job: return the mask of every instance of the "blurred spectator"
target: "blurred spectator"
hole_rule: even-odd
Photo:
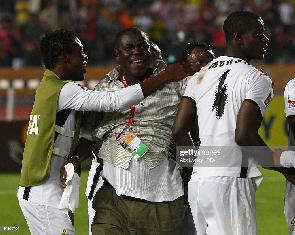
[[[44,9],[40,11],[39,16],[39,20],[41,24],[42,24],[46,31],[57,29],[58,25],[57,23],[58,21],[57,7],[54,5],[52,1],[48,1]]]
[[[139,9],[138,14],[134,17],[133,22],[134,26],[135,26],[142,30],[150,36],[150,34],[153,22],[152,18],[148,15],[146,10],[144,9]]]
[[[39,43],[40,39],[38,35],[32,35],[32,37],[25,40],[24,41],[24,49],[25,65],[28,66],[42,66],[42,61],[41,56],[39,50]]]
[[[15,18],[16,24],[21,25],[21,26],[27,23],[29,19],[30,14],[29,9],[29,2],[26,0],[17,0],[14,6],[15,14]]]
[[[278,10],[280,17],[281,22],[286,26],[290,26],[293,22],[293,7],[294,7],[291,1],[292,0],[281,0],[279,4],[278,5]]]
[[[225,35],[223,29],[222,24],[218,25],[217,24],[216,30],[213,32],[211,42],[212,40],[212,45],[214,48],[216,56],[219,56],[224,54],[226,47],[226,42]]]
[[[268,49],[265,58],[261,63],[289,63],[294,62],[293,56],[295,49],[294,9],[295,1],[291,0],[189,0],[99,0],[5,0],[1,0],[0,15],[0,45],[3,49],[0,55],[0,66],[11,66],[13,60],[19,61],[21,54],[24,66],[38,65],[43,63],[35,51],[38,45],[33,45],[34,41],[42,36],[46,31],[58,28],[70,28],[74,30],[84,43],[84,49],[89,55],[89,64],[94,65],[114,64],[113,55],[108,51],[112,51],[112,43],[117,32],[126,27],[136,26],[145,31],[156,44],[161,48],[164,61],[171,62],[178,59],[180,47],[192,41],[205,41],[211,44],[217,56],[224,50],[224,41],[223,32],[221,26],[225,18],[230,12],[241,9],[254,11],[263,17],[267,36],[271,39],[268,44]],[[18,33],[13,28],[17,26],[21,26]]]
[[[168,15],[170,11],[171,13],[171,8],[172,4],[169,0],[155,0],[152,4],[151,9],[152,13],[156,15],[159,19],[164,20]]]
[[[12,46],[12,63],[11,65],[13,69],[18,69],[24,66],[24,62],[23,43],[23,39],[21,33],[20,27],[18,26],[16,26],[12,28],[11,36]]]
[[[165,44],[164,33],[165,35],[165,26],[162,20],[159,19],[159,17],[155,16],[153,22],[150,34],[150,39],[156,43],[163,51]]]
[[[0,33],[1,49],[3,50],[2,55],[2,57],[0,61],[1,66],[11,66],[12,52],[12,47],[11,28],[11,20],[7,18],[2,18],[4,19],[0,19]]]
[[[122,29],[132,27],[133,25],[133,17],[130,13],[130,9],[129,9],[127,4],[126,3],[122,3],[122,5],[117,14],[117,17]]]
[[[29,10],[30,14],[36,15],[37,14],[38,14],[41,8],[41,6],[42,0],[29,0]]]

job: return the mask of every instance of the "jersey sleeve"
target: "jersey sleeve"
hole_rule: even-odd
[[[295,78],[294,78],[288,82],[285,87],[284,94],[284,101],[285,105],[284,110],[287,118],[289,116],[295,115]]]
[[[138,84],[127,87],[117,91],[100,91],[86,90],[77,85],[73,82],[69,82],[63,86],[59,98],[59,105],[60,109],[71,109],[81,111],[102,111],[109,112],[127,108],[132,105],[138,103],[144,99],[143,92],[142,94],[141,86]]]
[[[249,79],[246,81],[248,82],[246,90],[246,95],[245,99],[247,100],[251,100],[257,104],[260,110],[262,116],[264,116],[266,109],[270,103],[273,98],[273,91],[272,82],[270,78],[259,71],[258,70],[254,71],[252,70],[249,74]]]
[[[289,167],[294,167],[295,165],[295,152],[293,151],[283,151],[280,158],[280,164],[284,167],[291,168]]]

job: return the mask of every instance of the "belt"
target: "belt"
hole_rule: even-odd
[[[123,198],[126,200],[131,201],[141,202],[150,203],[151,203],[151,202],[144,199],[137,198],[129,196],[121,195],[122,196],[117,196]],[[103,177],[103,185],[114,190],[115,190],[113,186],[109,183],[107,179]]]

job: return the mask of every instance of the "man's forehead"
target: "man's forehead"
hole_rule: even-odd
[[[132,39],[139,38],[143,38],[148,41],[149,41],[149,39],[147,35],[142,31],[129,31],[125,32],[122,36],[122,38],[127,38]]]
[[[149,40],[144,37],[139,36],[137,37],[134,35],[129,35],[131,34],[127,35],[126,35],[121,38],[121,43],[124,44],[138,44],[147,43],[148,45],[149,41]]]

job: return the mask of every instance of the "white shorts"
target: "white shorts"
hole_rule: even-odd
[[[198,235],[256,235],[256,222],[255,191],[252,181],[252,179],[246,178],[222,177],[205,177],[207,178],[202,178],[191,180],[188,185],[188,197],[192,212],[194,221]]]
[[[294,219],[295,215],[295,185],[294,185],[287,180],[286,179],[285,193],[284,212],[286,219],[289,232],[289,234],[294,235],[295,235],[295,226],[292,226],[291,221]]]
[[[65,234],[70,235],[75,235],[75,230],[70,219],[69,215],[59,211],[59,209],[44,205],[39,204],[19,198],[19,204],[27,222],[31,234],[36,235],[42,234],[43,235],[61,235]]]

